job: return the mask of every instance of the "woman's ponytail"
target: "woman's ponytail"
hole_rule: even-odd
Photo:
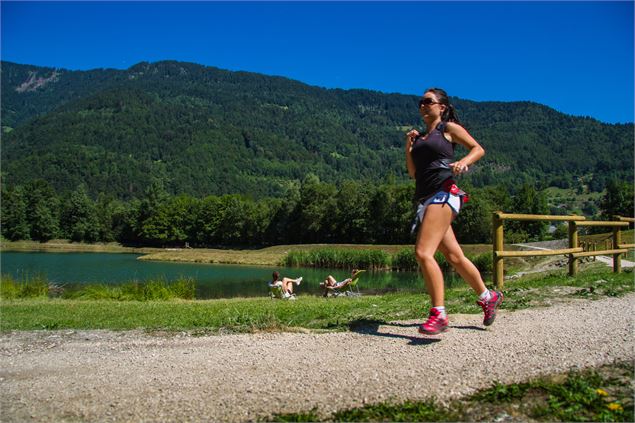
[[[444,112],[442,117],[442,121],[447,122],[453,122],[459,124],[460,124],[460,122],[457,111],[456,110],[453,105],[449,104]]]
[[[440,104],[445,105],[446,107],[440,119],[444,122],[452,122],[460,124],[460,121],[458,115],[454,106],[450,104],[449,99],[447,94],[444,89],[438,88],[430,88],[425,92],[432,92],[436,97]]]

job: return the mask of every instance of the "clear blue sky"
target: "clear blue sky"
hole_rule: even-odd
[[[2,2],[1,59],[19,63],[82,70],[97,68],[125,69],[141,61],[180,60],[234,70],[242,70],[287,77],[323,87],[358,88],[420,95],[425,87],[436,86],[445,88],[450,95],[478,101],[505,101],[528,100],[544,104],[568,114],[590,116],[605,122],[633,122],[634,108],[633,2],[409,2],[395,3],[373,2],[321,2],[307,3],[285,2],[195,2],[187,3],[165,2]]]

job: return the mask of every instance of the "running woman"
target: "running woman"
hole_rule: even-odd
[[[478,296],[477,304],[483,308],[484,314],[483,325],[488,326],[494,322],[497,308],[503,300],[503,294],[498,291],[491,291],[487,289],[478,270],[472,262],[466,258],[452,230],[451,223],[459,212],[463,202],[468,196],[456,186],[454,177],[467,172],[469,167],[484,156],[485,151],[460,123],[456,111],[450,103],[446,92],[438,88],[429,88],[419,102],[419,112],[426,126],[426,133],[422,134],[415,130],[409,131],[406,135],[406,163],[409,175],[416,181],[415,199],[418,205],[413,231],[418,230],[415,247],[415,255],[422,271],[428,293],[431,297],[432,306],[427,321],[420,325],[419,333],[436,335],[448,329],[448,320],[444,304],[444,284],[442,272],[434,257],[435,252],[439,250],[460,275],[473,289]],[[455,161],[454,150],[459,143],[470,151],[462,160]]]

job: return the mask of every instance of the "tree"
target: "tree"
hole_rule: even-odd
[[[220,223],[220,213],[219,213],[221,205],[220,200],[217,196],[207,196],[199,202],[194,211],[194,219],[193,232],[194,242],[199,245],[208,246],[216,244],[219,244],[218,230]]]
[[[30,235],[31,239],[45,242],[59,235],[59,201],[52,187],[44,180],[39,179],[29,183],[26,187],[27,221],[30,227]]]
[[[369,200],[369,196],[367,191],[358,181],[344,181],[336,195],[335,202],[336,206],[333,212],[335,215],[336,236],[333,238],[340,243],[363,243],[368,239],[369,231],[369,217],[370,211],[368,206]]]
[[[245,201],[238,195],[225,195],[220,198],[220,206],[218,210],[219,216],[218,225],[216,235],[221,243],[225,245],[238,245],[245,242],[243,237],[246,230],[247,221],[243,212],[245,208]]]
[[[97,241],[99,237],[99,222],[96,208],[94,202],[88,197],[86,185],[81,184],[76,190],[71,193],[64,206],[61,217],[61,228],[64,235],[73,241],[78,242],[82,241],[91,242]]]
[[[315,175],[308,175],[303,182],[300,193],[302,201],[298,204],[299,210],[298,229],[297,233],[302,234],[301,239],[305,242],[309,242],[314,243],[331,241],[336,235],[335,230],[336,189],[334,185],[321,183]]]
[[[153,214],[143,221],[141,234],[144,239],[151,243],[164,245],[168,244],[175,245],[182,245],[191,238],[195,219],[193,213],[196,207],[196,201],[193,197],[184,194],[179,196],[167,198],[157,206],[153,208]]]
[[[169,199],[169,196],[165,190],[163,184],[160,180],[155,180],[146,190],[140,204],[137,229],[140,239],[145,243],[150,243],[159,241],[165,237],[158,233],[165,228],[166,222],[160,220],[166,216],[159,217],[161,209]]]
[[[377,243],[400,244],[408,243],[411,239],[410,231],[410,224],[413,219],[415,211],[413,202],[414,190],[414,184],[393,185],[385,184],[378,187],[370,197],[369,206],[370,215],[369,218],[369,241]]]
[[[282,199],[278,199],[274,198],[265,200],[269,206],[271,216],[265,237],[267,243],[272,244],[285,244],[291,242],[294,222],[299,214],[300,192],[300,185],[297,183],[289,184],[285,187],[285,191]]]
[[[600,205],[602,214],[605,218],[610,219],[615,215],[620,215],[626,217],[632,217],[634,214],[634,184],[615,179],[611,179],[606,186],[606,193],[603,198]]]
[[[96,212],[98,223],[98,240],[105,242],[111,242],[116,240],[114,217],[118,209],[125,207],[122,201],[116,199],[111,195],[100,193],[97,198],[96,205]]]
[[[137,245],[142,244],[141,233],[141,201],[136,199],[126,203],[114,203],[112,213],[112,231],[115,239],[122,244]]]
[[[17,240],[30,239],[30,228],[27,219],[27,205],[24,190],[20,185],[14,188],[6,190],[2,194],[1,225],[2,231],[2,235],[9,240]]]
[[[470,190],[471,194],[468,202],[464,204],[453,226],[458,241],[462,243],[491,243],[492,237],[491,221],[494,207],[487,198],[475,190]]]
[[[512,200],[513,213],[528,214],[547,214],[549,209],[544,191],[537,191],[531,183],[525,183],[515,195]],[[540,221],[529,221],[525,222],[509,222],[510,236],[514,237],[514,233],[517,234],[515,238],[519,241],[524,240],[539,240],[543,238],[546,232],[548,226],[548,222]]]

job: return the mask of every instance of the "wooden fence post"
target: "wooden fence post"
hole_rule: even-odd
[[[577,225],[575,221],[569,221],[568,231],[569,239],[569,248],[578,248],[578,236]],[[578,260],[573,254],[569,254],[569,276],[575,276],[578,271]]]
[[[613,241],[614,249],[619,249],[621,244],[621,229],[619,226],[613,228]],[[613,255],[613,270],[616,274],[621,272],[621,255],[622,254],[618,253]]]
[[[502,289],[504,282],[504,264],[503,257],[498,256],[497,252],[502,252],[504,248],[503,220],[500,216],[500,212],[493,212],[493,231],[494,241],[493,246],[494,282],[498,289]]]

